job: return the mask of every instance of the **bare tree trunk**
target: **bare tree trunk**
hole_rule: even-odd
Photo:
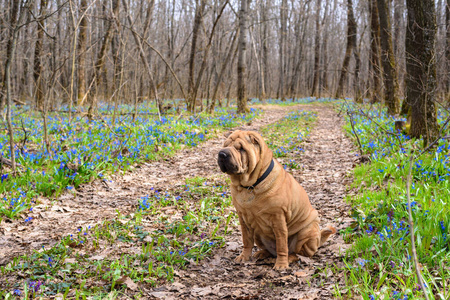
[[[162,106],[159,98],[157,86],[154,79],[151,69],[144,51],[142,45],[141,41],[139,37],[134,29],[133,24],[131,17],[128,12],[128,7],[127,0],[122,0],[123,5],[124,7],[125,13],[127,17],[129,25],[136,43],[138,47],[141,59],[144,64],[150,79],[150,84],[153,90],[158,111],[158,115],[161,120],[161,116]]]
[[[320,19],[321,4],[321,0],[317,0],[316,10],[315,31],[315,35],[314,56],[314,68],[313,83],[312,90],[311,94],[314,96],[318,96],[319,92],[319,78],[320,72],[319,68],[320,58],[320,36],[321,32]]]
[[[359,50],[356,44],[356,37],[354,40],[355,44],[353,48],[354,49],[353,51],[355,59],[354,86],[354,93],[355,101],[358,103],[362,103],[363,101],[361,93],[360,78],[360,71],[361,63],[360,59]]]
[[[329,0],[325,0],[325,9],[323,17],[321,24],[321,29],[323,37],[322,45],[322,49],[321,62],[318,62],[323,66],[322,69],[323,69],[319,76],[319,97],[321,97],[321,93],[328,90],[328,55],[327,50],[328,52],[328,29],[327,31],[326,29],[324,34],[323,31],[325,27],[327,19],[329,19],[329,12],[330,6],[331,4]]]
[[[446,14],[445,12],[446,18],[446,48],[445,46],[446,51],[445,56],[446,54],[446,83],[445,87],[447,95],[447,103],[450,103],[450,0],[447,0],[446,3]]]
[[[45,15],[47,4],[47,0],[40,0],[40,5],[39,14],[41,18],[37,22],[37,38],[35,44],[34,62],[33,71],[33,75],[36,88],[35,92],[36,98],[36,106],[39,110],[43,109],[44,94],[42,80],[43,72],[43,67],[41,61],[41,54],[43,49],[44,33],[44,21],[43,16]]]
[[[265,99],[265,88],[264,75],[264,71],[260,63],[260,60],[257,52],[254,38],[252,33],[250,30],[250,35],[252,46],[252,47],[254,54],[257,68],[258,80],[258,97],[261,101],[261,99]]]
[[[86,96],[86,74],[85,66],[86,56],[87,28],[88,24],[86,16],[87,8],[88,8],[87,4],[87,0],[81,0],[80,3],[81,15],[81,19],[79,22],[79,29],[78,52],[78,83],[77,88],[78,94],[77,92],[78,105],[82,106]]]
[[[348,69],[353,49],[356,44],[356,40],[355,42],[357,31],[356,24],[353,12],[353,7],[352,0],[347,0],[347,43],[346,50],[342,67],[339,79],[339,82],[335,96],[335,98],[342,97],[344,93],[344,87],[346,79],[347,79]]]
[[[217,94],[221,81],[233,52],[235,52],[235,47],[238,35],[239,35],[239,29],[238,29],[235,34],[234,36],[227,55],[221,67],[220,73],[217,79],[216,85],[213,92],[210,105],[208,109],[208,111],[211,115],[214,111]]]
[[[390,15],[385,0],[377,0],[378,11],[380,23],[380,30],[381,54],[384,74],[385,98],[385,103],[388,109],[387,111],[389,115],[395,115],[399,113],[399,106],[398,89],[399,89],[395,63],[395,58],[393,50],[391,32]]]
[[[119,0],[113,0],[112,5],[113,5],[112,10],[112,15],[108,23],[106,31],[101,48],[98,54],[94,72],[95,82],[95,91],[97,92],[99,88],[101,80],[101,72],[104,67],[107,52],[111,43],[112,36],[114,27],[114,22],[116,22],[119,10]],[[89,120],[93,118],[93,110],[96,103],[96,97],[90,93],[88,97],[89,104],[88,115]]]
[[[280,33],[279,56],[279,83],[278,94],[277,98],[279,98],[284,101],[285,100],[284,85],[284,80],[285,70],[284,66],[285,58],[285,47],[287,32],[287,11],[288,7],[287,0],[282,0],[280,10]]]
[[[262,45],[262,69],[264,73],[265,90],[264,92],[265,96],[269,95],[270,97],[270,91],[268,87],[269,80],[268,79],[268,67],[269,69],[268,58],[269,55],[268,50],[268,41],[269,37],[268,30],[268,22],[267,11],[268,3],[267,3],[269,0],[261,0],[261,6],[263,2],[264,1],[265,5],[261,8],[262,10],[261,15],[263,28]]]
[[[10,30],[7,45],[6,59],[5,66],[5,73],[4,77],[6,84],[6,103],[7,107],[6,118],[8,131],[10,150],[10,156],[12,167],[13,174],[16,172],[16,165],[14,143],[14,133],[12,123],[11,114],[12,106],[11,83],[11,69],[13,60],[15,55],[16,44],[20,24],[24,15],[24,8],[20,8],[20,1],[13,1],[12,4],[10,19]],[[2,106],[2,111],[4,109]]]
[[[237,78],[237,113],[241,114],[246,113],[250,110],[247,105],[247,84],[246,71],[247,66],[246,55],[247,48],[248,30],[247,23],[248,13],[248,9],[250,5],[251,0],[240,0],[239,21],[240,34],[239,36],[238,55]]]
[[[377,0],[370,0],[369,5],[370,12],[371,34],[371,42],[370,63],[372,75],[373,83],[371,94],[371,103],[380,103],[383,97],[382,80],[383,75],[380,57],[380,31],[378,11]]]
[[[194,22],[193,30],[192,35],[192,41],[190,54],[189,65],[188,91],[187,108],[188,112],[193,112],[195,108],[196,100],[194,95],[195,79],[195,59],[197,48],[197,42],[200,28],[202,23],[204,10],[206,4],[206,0],[196,0],[196,6]]]
[[[411,122],[410,135],[415,138],[424,137],[425,146],[430,143],[437,137],[439,129],[435,104],[437,83],[436,78],[435,43],[436,31],[436,20],[434,2],[433,0],[407,0],[408,22],[406,41],[407,82],[407,100],[411,108]]]
[[[225,8],[228,4],[228,0],[226,0],[222,7],[221,8],[214,22],[212,30],[211,30],[208,42],[204,51],[202,64],[198,73],[196,81],[191,94],[192,99],[196,99],[197,94],[202,78],[204,70],[205,70],[208,57],[210,48],[211,48],[212,42],[217,24],[219,21],[222,15]],[[194,112],[195,112],[195,100],[193,108]],[[203,102],[201,102],[202,107],[203,106]]]

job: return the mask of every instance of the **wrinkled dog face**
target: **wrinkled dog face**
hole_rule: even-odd
[[[256,132],[236,130],[232,133],[224,143],[224,148],[219,151],[218,158],[218,163],[222,172],[232,175],[239,175],[252,172],[260,159],[262,137]]]

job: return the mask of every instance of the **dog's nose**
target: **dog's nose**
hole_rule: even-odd
[[[228,157],[228,154],[226,152],[222,151],[220,151],[219,154],[219,158],[224,159]]]

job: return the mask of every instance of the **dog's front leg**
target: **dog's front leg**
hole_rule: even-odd
[[[277,257],[274,269],[279,270],[285,269],[289,268],[288,254],[288,232],[286,220],[284,214],[280,213],[273,216],[272,223],[272,227],[275,235],[276,241],[276,247]]]
[[[241,229],[243,244],[243,250],[241,254],[237,257],[236,256],[235,262],[240,262],[249,261],[251,257],[254,244],[254,234],[253,229],[247,226],[242,217],[240,213],[238,213],[240,225],[241,225]]]

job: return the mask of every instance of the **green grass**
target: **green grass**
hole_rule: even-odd
[[[363,153],[370,155],[372,162],[358,166],[354,169],[354,180],[351,188],[353,192],[347,199],[353,206],[352,216],[356,219],[354,225],[343,232],[346,241],[355,243],[345,259],[346,267],[346,278],[349,288],[345,295],[351,298],[359,295],[366,299],[423,299],[423,292],[418,288],[411,252],[406,194],[406,181],[408,170],[409,152],[413,147],[420,148],[422,141],[412,140],[402,134],[396,138],[387,132],[394,132],[394,121],[383,112],[365,110],[364,114],[350,106],[354,114],[354,127],[361,141]],[[426,292],[433,299],[450,299],[450,246],[449,233],[450,221],[448,204],[450,200],[449,184],[450,168],[448,152],[450,147],[447,141],[441,141],[433,151],[425,153],[414,162],[412,175],[413,183],[411,190],[414,228],[417,252],[423,276],[428,287]],[[348,119],[346,129],[349,135],[354,135]],[[444,114],[439,114],[441,124],[446,117]]]

